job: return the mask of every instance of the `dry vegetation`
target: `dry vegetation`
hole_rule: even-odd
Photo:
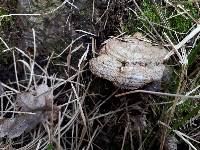
[[[137,149],[141,150],[156,149],[174,150],[179,149],[200,149],[200,131],[199,127],[200,123],[199,114],[200,110],[199,95],[200,80],[199,59],[199,40],[200,24],[198,21],[200,2],[174,1],[165,0],[165,4],[152,4],[148,0],[144,0],[139,3],[133,0],[130,5],[122,5],[125,10],[117,20],[121,20],[120,25],[116,25],[118,30],[114,32],[118,35],[129,34],[139,31],[148,38],[155,42],[165,46],[170,52],[167,57],[171,60],[166,64],[172,68],[171,80],[165,85],[163,85],[161,91],[157,92],[141,90],[129,91],[124,91],[117,88],[108,81],[98,78],[91,74],[88,68],[88,62],[90,57],[96,57],[96,40],[93,35],[89,44],[85,47],[85,51],[79,61],[77,68],[70,66],[69,60],[72,56],[66,53],[72,46],[67,46],[59,55],[57,52],[50,54],[44,66],[39,65],[36,60],[37,44],[35,41],[35,30],[32,28],[34,46],[32,54],[26,52],[15,46],[11,47],[3,37],[3,33],[0,38],[1,44],[0,54],[5,57],[1,62],[13,62],[6,65],[13,68],[14,76],[14,80],[4,80],[0,85],[0,149],[35,149],[39,150],[46,149],[50,150],[55,149],[114,150],[120,149],[129,150]],[[109,7],[112,1],[108,0],[107,6],[100,19],[107,17],[104,25],[106,29],[106,23],[112,22],[114,10]],[[11,14],[7,13],[0,16],[1,24],[10,18],[20,15],[46,15],[44,14]],[[56,8],[53,10],[45,13],[48,15],[60,10]],[[64,3],[68,3],[73,7],[77,7],[73,4],[66,0],[60,7],[64,7]],[[60,57],[67,57],[66,62],[60,62]],[[67,71],[72,67],[75,72],[73,75]],[[83,34],[92,34],[82,30]],[[76,41],[72,41],[71,45],[75,44]],[[54,72],[55,67],[59,68]],[[12,58],[12,60],[5,60]]]

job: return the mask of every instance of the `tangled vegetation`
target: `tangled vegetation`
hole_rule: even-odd
[[[200,76],[199,59],[200,53],[199,32],[194,34],[195,29],[199,31],[200,25],[199,21],[200,5],[199,1],[169,1],[154,3],[149,0],[143,0],[139,2],[122,0],[123,1],[115,1],[109,0],[99,6],[102,10],[101,14],[97,21],[91,23],[93,29],[97,26],[99,30],[98,35],[80,29],[77,31],[83,33],[81,36],[89,35],[89,37],[79,45],[75,45],[78,38],[67,44],[64,50],[53,52],[44,58],[36,56],[37,43],[33,40],[34,45],[32,49],[33,52],[21,50],[16,47],[9,47],[17,41],[9,41],[5,39],[9,34],[5,28],[16,28],[13,30],[21,30],[15,27],[16,15],[3,17],[1,16],[11,14],[7,9],[0,7],[0,31],[1,35],[0,50],[0,61],[1,71],[0,78],[1,82],[0,86],[1,106],[0,111],[1,115],[0,130],[0,148],[37,149],[46,149],[50,150],[55,149],[107,149],[112,150],[123,149],[127,150],[138,149],[143,150],[153,149],[166,150],[193,149],[195,150],[200,149],[200,105],[199,98]],[[99,42],[107,40],[108,36],[117,36],[126,34],[131,35],[139,31],[154,44],[165,46],[170,52],[169,61],[165,63],[170,69],[170,79],[163,83],[159,92],[141,90],[130,93],[126,95],[128,91],[120,90],[108,81],[99,78],[92,75],[88,68],[88,60],[98,55]],[[50,90],[52,104],[47,106],[24,110],[24,105],[18,104],[17,97],[22,93],[31,93],[38,101],[40,96],[35,92],[42,83],[48,85],[48,93]],[[13,126],[17,129],[25,126],[17,136],[13,136],[3,125],[8,124],[13,121],[12,118],[22,118],[26,115],[25,124],[20,124],[18,119]],[[41,112],[45,112],[45,118],[43,118],[34,126],[27,125],[34,121],[27,116],[35,114],[39,116]],[[80,58],[72,54],[83,48],[84,52]],[[72,12],[77,12],[71,8],[77,8],[76,3],[69,3]],[[80,11],[81,16],[88,15],[92,15],[91,19],[97,12],[90,14]],[[71,64],[71,60],[75,59],[79,63],[76,67]],[[7,70],[13,76],[2,77]],[[184,38],[188,40],[179,47],[178,47]],[[59,9],[54,8],[51,13],[59,12]],[[37,103],[44,103],[49,99],[45,99]],[[93,0],[93,9],[97,7]],[[33,28],[33,39],[36,36]],[[65,5],[59,6],[64,8],[67,2],[65,0]],[[10,134],[15,138],[8,138]]]
[[[170,38],[174,44],[179,43],[194,27],[198,21],[199,13],[198,5],[191,1],[184,1],[173,3],[169,2],[165,5],[153,4],[147,0],[142,2],[139,13],[130,9],[128,21],[125,23],[124,31],[130,34],[137,31],[142,32],[155,40],[165,41],[166,37],[165,34],[167,34]],[[193,68],[198,68],[199,62],[199,46],[198,37],[195,36],[197,41],[192,41],[196,43],[192,43],[188,48],[186,45],[185,49],[187,50],[186,55],[187,63],[183,64],[179,64],[179,62],[176,64],[180,67],[175,66],[176,61],[171,61],[171,65],[173,65],[173,73],[171,78],[171,82],[167,89],[171,93],[189,93],[194,87],[198,87],[191,93],[198,95],[199,77],[198,71]],[[176,130],[180,130],[181,127],[183,132],[186,131],[192,133],[199,129],[194,126],[199,126],[196,123],[198,119],[200,106],[198,101],[188,98],[181,100],[184,102],[179,102],[180,100],[174,100],[174,97],[167,100],[175,103],[176,107],[170,120],[166,125],[171,127],[171,131]],[[170,105],[165,105],[164,110],[161,106],[159,109],[154,110],[159,112],[163,110],[164,116],[162,117],[168,117],[173,105],[169,104]],[[168,132],[168,134],[173,134],[173,132]],[[158,31],[159,35],[155,32]],[[137,22],[135,26],[134,22]],[[137,18],[134,17],[137,16]]]

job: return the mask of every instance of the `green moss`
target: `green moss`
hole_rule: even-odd
[[[200,43],[198,43],[195,48],[193,48],[189,56],[188,57],[188,61],[189,67],[190,67],[194,66],[197,61],[198,58],[200,53],[199,48],[200,50]]]
[[[170,24],[173,30],[177,31],[178,32],[183,32],[184,33],[188,31],[188,30],[192,25],[192,23],[190,19],[188,20],[181,16],[175,18],[173,18],[170,20]]]
[[[173,30],[177,32],[184,33],[186,32],[192,27],[193,23],[192,19],[185,14],[186,15],[176,15],[178,14],[175,8],[163,6],[158,4],[157,5],[153,4],[148,0],[143,0],[143,1],[140,5],[141,11],[142,9],[143,14],[141,14],[138,10],[137,13],[140,18],[138,18],[131,10],[128,15],[128,19],[129,20],[124,23],[123,31],[128,33],[129,34],[133,34],[133,32],[141,31],[141,30],[148,33],[149,32],[154,32],[149,24],[145,19],[144,16],[152,23],[158,32],[162,30],[161,36],[163,32],[163,31],[167,33],[172,32],[169,29]],[[193,18],[197,19],[199,15],[198,14],[198,10],[197,8],[193,6],[193,3],[185,1],[182,5],[189,13]]]
[[[0,28],[1,30],[2,26],[6,25],[10,20],[11,22],[11,17],[5,17],[1,20],[0,21],[1,21],[0,24]],[[6,10],[0,7],[0,16],[5,15],[9,14],[8,13]]]
[[[53,145],[52,144],[48,144],[47,149],[48,150],[53,150]]]
[[[149,21],[157,23],[160,23],[160,16],[158,14],[156,7],[158,7],[158,5],[156,6],[157,5],[152,5],[152,4],[148,2],[150,1],[145,0],[147,1],[144,1],[142,8],[144,14],[149,20]]]
[[[146,32],[148,32],[148,29],[152,29],[150,28],[149,27],[149,23],[145,20],[146,19],[142,20],[136,16],[135,15],[131,10],[130,10],[128,14],[128,18],[126,22],[125,22],[122,30],[128,34],[133,34],[135,32],[139,32],[141,29],[145,31]],[[142,5],[140,6],[144,14],[148,19],[149,21],[157,23],[160,23],[160,17],[157,12],[156,7],[156,6],[151,4],[148,0],[144,0],[144,2],[140,4]],[[143,18],[143,16],[139,11],[137,12],[140,16],[139,17]]]
[[[2,42],[1,40],[0,42],[0,63],[3,64],[8,64],[9,62],[8,63],[9,59],[8,58],[9,56],[2,51],[7,48],[5,46]],[[3,28],[7,26],[11,21],[11,18],[9,17],[5,17],[7,18],[2,19],[0,23],[0,31],[2,37],[3,29]],[[8,14],[6,10],[0,7],[0,16]]]
[[[136,19],[135,18],[135,17],[132,12],[129,11],[127,22],[123,24],[125,25],[122,26],[122,31],[127,33],[128,34],[132,34],[138,31],[139,31],[138,28],[139,27],[143,26],[142,22],[141,22]]]
[[[175,17],[174,17],[169,20],[170,22],[170,24],[171,28],[178,32],[182,32],[184,33],[188,31],[192,26],[193,24],[193,20],[189,17],[186,15],[180,15]],[[184,7],[187,11],[188,9],[188,11],[193,18],[197,19],[198,17],[198,12],[197,8],[196,8],[190,3],[185,3]],[[169,13],[169,15],[173,15],[171,14]]]
[[[177,119],[174,119],[172,125],[174,129],[178,129],[178,128],[183,126],[188,122],[189,122],[191,118],[193,118],[198,115],[200,108],[200,104],[195,104],[197,105],[192,104],[192,100],[191,99],[187,99],[184,103],[178,106],[176,113],[176,117],[175,118]]]
[[[122,30],[128,34],[133,34],[135,32],[139,32],[141,28],[143,31],[148,32],[149,26],[148,22],[147,21],[138,19],[132,11],[129,11],[128,16],[128,18],[126,22],[125,21],[123,28],[122,26]],[[160,23],[160,17],[157,12],[156,7],[156,6],[151,4],[148,0],[144,0],[144,1],[141,5],[142,10],[144,14],[148,19],[149,21],[157,23]],[[140,17],[142,17],[142,18],[144,17],[140,14],[139,10],[137,13],[141,15]]]

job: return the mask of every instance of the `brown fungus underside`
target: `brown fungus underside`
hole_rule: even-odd
[[[132,89],[132,90],[140,88],[149,83],[156,81],[161,81],[165,67],[163,63],[165,57],[168,51],[162,47],[157,46],[153,46],[149,41],[144,38],[136,36],[131,37],[125,37],[120,39],[118,38],[114,38],[110,40],[104,45],[100,51],[99,56],[90,60],[90,69],[92,73],[102,78],[109,80],[122,89]]]

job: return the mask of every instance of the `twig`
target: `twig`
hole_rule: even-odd
[[[168,110],[168,112],[167,110],[165,115],[164,113],[164,117],[163,119],[165,124],[169,126],[173,117],[174,117],[175,110],[178,102],[180,98],[181,97],[175,97],[174,101],[172,105]],[[180,77],[180,81],[176,92],[177,94],[181,92],[181,90],[182,84],[184,80],[184,76],[186,75],[185,72],[187,66],[186,65],[182,65],[182,68]],[[163,150],[164,145],[166,138],[168,129],[167,131],[167,128],[162,128],[161,134],[160,149],[161,150]]]
[[[197,24],[197,27],[193,30],[189,33],[191,34],[189,34],[180,42],[176,45],[175,46],[175,47],[177,50],[180,49],[184,44],[185,46],[185,42],[186,43],[191,39],[197,34],[200,32],[200,24]]]
[[[11,54],[13,54],[14,68],[16,81],[18,90],[20,91],[19,84],[18,76],[16,63],[16,59],[15,54],[13,49],[13,53]]]
[[[61,53],[51,59],[54,59],[62,56],[63,53],[69,49],[67,48],[70,48],[75,42],[84,37],[88,35],[86,34],[80,36],[74,40],[72,40],[72,41]]]
[[[110,1],[112,0],[108,0],[107,7],[105,11],[104,12],[96,22],[95,24],[99,24],[98,23],[104,16],[107,12],[109,8],[110,4]]]
[[[43,14],[9,14],[7,15],[1,15],[0,18],[8,17],[15,16],[41,16]]]
[[[81,30],[75,30],[76,32],[80,32],[93,36],[97,37],[97,35],[87,31]]]
[[[131,94],[138,93],[144,93],[157,95],[164,96],[177,97],[184,98],[199,99],[200,97],[200,95],[196,96],[192,96],[186,95],[177,94],[165,93],[152,91],[142,90],[134,90],[136,91],[131,91],[115,95],[115,97],[119,97]]]
[[[89,50],[89,43],[87,47],[87,48],[83,55],[82,56],[79,60],[78,67],[80,70],[81,65],[84,60],[86,60]]]
[[[45,14],[45,15],[53,13],[62,7],[67,3],[76,9],[77,9],[79,8],[72,3],[68,1],[70,0],[65,0],[61,5],[50,11],[46,13]]]
[[[75,97],[76,97],[79,108],[82,119],[85,127],[87,127],[86,122],[86,118],[84,113],[83,110],[82,106],[79,100],[77,99],[79,99],[78,96],[78,95],[73,84],[71,82],[71,86],[75,95]]]
[[[30,87],[33,79],[35,88],[37,87],[36,84],[34,76],[33,77],[34,71],[35,62],[36,48],[36,44],[35,31],[36,30],[32,29],[33,35],[33,43],[34,47],[33,60],[30,60],[30,66],[31,68],[30,73],[30,77],[28,85],[26,90],[28,90]]]
[[[5,84],[1,82],[1,85],[11,90],[12,91],[14,91],[16,93],[20,93],[20,92],[13,88],[12,88]]]

